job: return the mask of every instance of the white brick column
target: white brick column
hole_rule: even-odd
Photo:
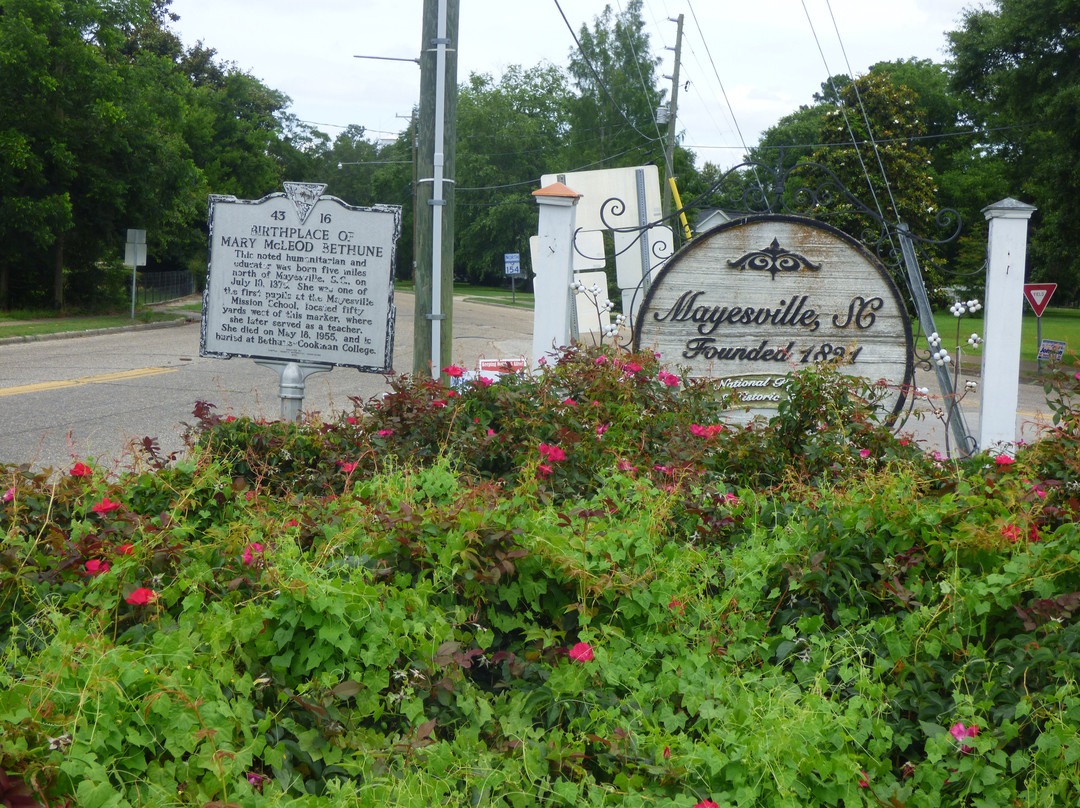
[[[1028,223],[1036,208],[1008,197],[982,210],[989,223],[988,257],[983,338],[980,420],[977,445],[983,452],[999,448],[1011,453],[1015,449],[1022,321]]]
[[[573,244],[576,216],[576,205],[581,196],[561,183],[557,182],[533,192],[539,207],[538,235],[532,244],[534,304],[532,367],[538,367],[540,359],[555,348],[569,344],[571,324],[571,285],[573,277]]]

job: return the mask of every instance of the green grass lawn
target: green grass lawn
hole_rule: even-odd
[[[1047,308],[1043,315],[1041,331],[1043,339],[1063,341],[1067,343],[1066,358],[1080,351],[1080,309]],[[1025,304],[1022,326],[1021,347],[1021,360],[1026,361],[1036,361],[1038,349],[1037,335],[1038,319]],[[961,318],[959,342],[965,357],[981,355],[981,351],[972,351],[965,341],[974,332],[985,338],[983,312],[979,312],[976,316],[966,315]],[[956,341],[956,318],[947,309],[935,312],[935,324],[943,339],[943,346],[954,353]],[[918,321],[913,321],[913,332],[919,333]]]
[[[129,314],[76,317],[43,317],[39,311],[28,316],[21,312],[0,312],[0,338],[44,335],[67,332],[75,332],[155,322],[162,322],[181,319],[182,315],[169,312],[160,312],[138,313],[133,321]]]
[[[486,302],[531,309],[534,304],[534,296],[532,292],[523,291],[524,283],[519,284],[519,288],[515,292],[508,288],[480,286],[476,286],[464,283],[454,283],[454,294],[476,302]],[[395,280],[395,291],[414,293],[415,289],[413,281],[407,281]]]
[[[532,292],[525,292],[519,289],[515,293],[510,289],[474,286],[455,284],[455,294],[460,294],[465,296],[467,300],[495,303],[532,309],[534,305],[534,296]]]

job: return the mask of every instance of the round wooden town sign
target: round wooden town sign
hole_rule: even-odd
[[[767,413],[783,399],[786,373],[820,362],[842,359],[841,370],[874,383],[884,379],[889,391],[883,404],[891,415],[899,414],[912,379],[912,337],[910,320],[896,287],[883,265],[855,239],[832,227],[810,219],[785,215],[765,215],[742,218],[719,226],[694,239],[668,262],[652,283],[635,323],[634,348],[656,350],[664,362],[688,369],[689,376],[715,378],[734,391],[743,405]]]

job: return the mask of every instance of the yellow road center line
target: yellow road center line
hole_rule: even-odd
[[[92,384],[114,382],[167,373],[176,372],[178,368],[167,368],[151,367],[83,377],[77,379],[52,381],[7,388],[0,388],[0,397],[62,389]]]

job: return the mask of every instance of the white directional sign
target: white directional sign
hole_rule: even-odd
[[[275,193],[254,202],[225,196],[210,197],[210,262],[205,293],[200,355],[223,358],[240,357],[348,366],[371,372],[384,372],[392,368],[394,317],[392,271],[395,246],[400,230],[401,208],[396,206],[355,207],[321,193],[325,185],[286,183],[287,193]]]
[[[520,253],[508,253],[504,254],[505,272],[506,276],[521,274]]]

